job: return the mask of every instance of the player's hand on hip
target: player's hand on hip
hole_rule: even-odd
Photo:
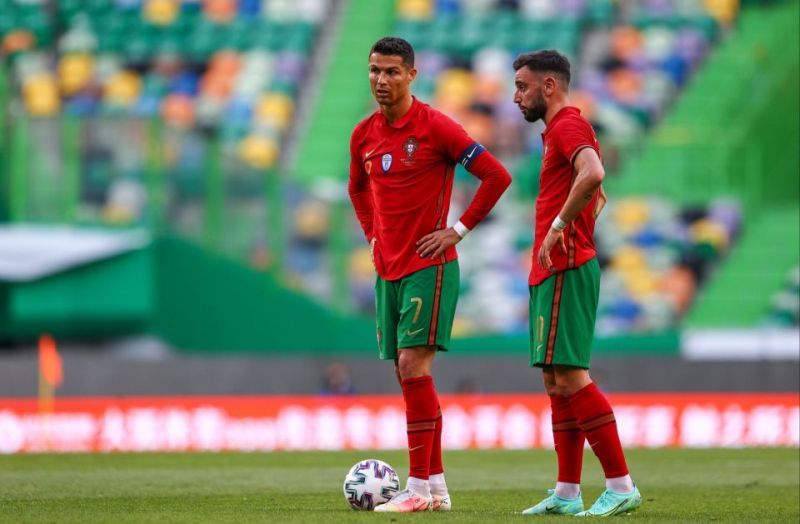
[[[608,200],[605,192],[601,184],[598,190],[598,199],[593,212],[594,219],[598,218],[602,210],[605,206]]]
[[[435,231],[420,238],[417,242],[417,252],[421,258],[436,258],[442,255],[446,250],[460,241],[462,237],[451,227]]]
[[[565,255],[567,251],[564,238],[564,233],[551,228],[543,241],[538,254],[538,262],[541,267],[550,271],[555,271],[555,268],[549,255],[556,244]]]

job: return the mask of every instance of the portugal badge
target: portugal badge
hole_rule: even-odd
[[[404,164],[409,165],[414,163],[414,155],[418,148],[418,142],[415,136],[410,136],[405,142],[403,148],[406,155],[403,161]]]

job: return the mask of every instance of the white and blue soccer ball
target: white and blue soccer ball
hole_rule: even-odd
[[[375,507],[390,500],[399,490],[399,479],[397,473],[389,464],[377,459],[366,459],[355,464],[346,475],[343,486],[343,490],[345,498],[351,507],[356,510],[371,510]]]

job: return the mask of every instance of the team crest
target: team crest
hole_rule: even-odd
[[[406,156],[402,163],[408,165],[413,164],[414,160],[414,155],[418,148],[418,142],[415,136],[410,136],[405,142],[403,148]]]
[[[387,153],[382,156],[381,163],[384,173],[388,172],[392,164],[393,160],[393,158],[391,154]]]

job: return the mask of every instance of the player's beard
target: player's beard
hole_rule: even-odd
[[[527,121],[532,123],[537,121],[541,119],[545,116],[547,109],[546,103],[540,91],[537,97],[534,101],[533,105],[525,109],[524,113],[524,117]]]

